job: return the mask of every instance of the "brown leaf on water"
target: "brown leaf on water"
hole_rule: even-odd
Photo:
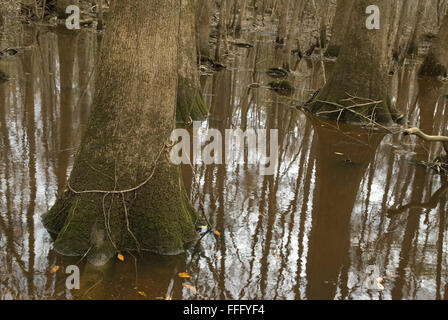
[[[377,278],[377,285],[379,290],[385,290],[385,288],[382,284],[382,282],[385,280],[381,277]]]
[[[192,291],[196,294],[198,293],[195,287],[189,284],[183,284],[183,286]]]
[[[144,296],[142,297],[147,297],[147,294],[145,292],[141,291],[137,291],[139,295]]]
[[[178,276],[181,278],[191,278],[191,276],[189,274],[185,272],[180,272],[182,273],[178,273]]]
[[[333,153],[336,155],[342,156],[345,154],[338,152]]]
[[[219,231],[215,230],[214,229],[214,233],[216,236],[220,236],[221,234]]]
[[[171,300],[172,300],[170,296],[168,296],[163,300],[168,300],[166,301]]]
[[[123,255],[122,254],[118,254],[117,257],[120,261],[124,261],[125,259]]]
[[[51,269],[50,272],[52,274],[57,272],[60,268],[60,267],[56,265],[56,266]]]

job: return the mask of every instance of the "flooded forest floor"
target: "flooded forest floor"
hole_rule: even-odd
[[[275,28],[267,16],[266,26],[249,23],[240,35],[229,34],[226,68],[218,72],[203,72],[201,84],[210,115],[201,126],[222,130],[233,128],[279,129],[279,160],[273,176],[261,176],[257,166],[241,165],[218,165],[183,167],[184,182],[195,208],[199,210],[203,201],[205,214],[220,233],[208,233],[182,255],[171,257],[123,252],[124,261],[117,259],[100,268],[93,267],[79,257],[63,257],[53,251],[51,236],[42,225],[41,218],[64,188],[87,119],[95,88],[92,80],[98,55],[100,37],[93,28],[83,27],[79,33],[68,33],[63,26],[25,24],[20,35],[21,43],[17,54],[0,59],[0,68],[10,79],[0,84],[0,299],[331,299],[448,299],[447,178],[428,164],[444,151],[442,145],[423,142],[401,135],[404,127],[418,127],[429,134],[442,135],[446,134],[448,91],[447,82],[417,77],[418,60],[410,60],[389,77],[391,95],[405,116],[403,126],[392,127],[390,133],[315,119],[297,108],[311,97],[323,84],[323,66],[328,77],[334,62],[327,59],[323,65],[316,54],[300,60],[292,55],[292,71],[288,78],[295,90],[291,96],[279,95],[267,85],[274,80],[266,72],[276,64]],[[81,290],[67,290],[65,268],[77,264],[81,270]],[[369,266],[375,266],[383,288],[370,288],[367,284]],[[250,47],[240,47],[237,42],[250,43]],[[189,278],[178,277],[181,272],[189,273]]]

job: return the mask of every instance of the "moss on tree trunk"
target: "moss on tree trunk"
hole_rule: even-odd
[[[167,143],[175,124],[176,89],[178,74],[178,45],[179,5],[176,0],[122,0],[112,2],[110,10],[110,23],[105,33],[96,82],[96,90],[91,114],[66,188],[50,211],[43,216],[44,225],[51,231],[58,234],[54,246],[57,252],[66,255],[87,255],[87,260],[96,265],[103,265],[117,252],[124,250],[147,250],[161,254],[178,254],[184,250],[184,245],[196,238],[195,224],[199,216],[188,201],[178,167],[168,161]]]

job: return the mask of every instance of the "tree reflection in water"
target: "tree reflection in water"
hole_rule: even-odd
[[[113,261],[103,268],[95,268],[76,257],[60,257],[52,251],[52,239],[42,226],[40,217],[55,200],[55,194],[63,188],[86,120],[93,89],[90,79],[99,45],[96,36],[86,31],[71,39],[60,30],[42,29],[35,45],[27,48],[19,58],[0,63],[14,79],[0,87],[0,298],[56,299],[75,298],[134,299],[143,298],[137,291],[146,292],[147,298],[170,297],[177,299],[356,299],[447,298],[446,181],[434,172],[415,163],[435,158],[443,148],[395,135],[383,135],[351,127],[312,120],[292,107],[306,101],[322,83],[321,64],[310,60],[291,63],[295,68],[291,80],[297,89],[293,97],[280,96],[264,87],[248,86],[255,83],[266,84],[271,81],[264,71],[274,64],[274,47],[262,36],[248,33],[246,41],[256,44],[252,49],[238,48],[230,69],[200,79],[211,114],[204,126],[221,130],[235,127],[279,130],[279,161],[274,176],[260,176],[258,166],[226,165],[184,167],[184,180],[197,209],[201,200],[205,205],[205,213],[221,235],[210,233],[183,255],[176,257],[160,257],[148,254],[125,254],[125,262]],[[416,77],[416,66],[408,66],[390,78],[392,92],[400,109],[406,112],[406,121],[434,135],[445,134],[447,115],[446,83]],[[68,291],[65,287],[65,266],[76,263],[81,269],[81,290]],[[384,291],[365,288],[366,266],[377,265],[384,280]],[[179,279],[177,272],[189,272],[191,279]],[[55,275],[48,272],[56,264],[62,267]],[[195,287],[199,295],[182,285],[186,283]],[[35,41],[35,30],[30,30],[30,40]]]

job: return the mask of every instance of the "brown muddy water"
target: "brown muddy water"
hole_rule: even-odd
[[[256,45],[249,49],[233,47],[228,61],[229,69],[201,78],[211,117],[202,126],[223,130],[236,127],[278,129],[280,145],[279,160],[274,176],[260,176],[258,166],[220,165],[184,167],[184,179],[195,207],[199,210],[201,200],[205,205],[205,213],[220,232],[220,237],[210,232],[181,256],[165,257],[148,254],[124,253],[124,263],[116,259],[102,268],[94,268],[79,257],[62,257],[53,251],[51,235],[42,227],[41,217],[54,203],[57,193],[63,189],[87,118],[94,88],[90,77],[94,69],[98,46],[96,35],[87,31],[71,36],[59,30],[39,30],[37,45],[28,46],[17,56],[1,61],[0,68],[12,76],[12,80],[0,86],[0,299],[243,299],[448,299],[447,264],[448,253],[446,199],[448,180],[417,162],[432,160],[442,152],[442,146],[425,144],[400,134],[379,134],[356,128],[313,120],[293,107],[308,99],[322,84],[322,65],[316,60],[304,60],[294,65],[296,71],[291,78],[297,90],[292,98],[279,96],[265,87],[271,79],[264,72],[276,62],[274,44],[271,35],[247,35],[245,40]],[[416,77],[416,65],[410,64],[390,78],[391,91],[410,126],[418,126],[428,133],[444,134],[447,126],[447,87],[445,83]],[[66,290],[66,266],[75,264],[81,268],[81,290]],[[369,266],[377,266],[384,290],[371,289],[367,284]],[[186,271],[192,278],[182,279],[176,275]],[[263,84],[260,88],[248,88],[253,83]],[[327,63],[326,74],[331,73],[331,63]],[[56,266],[61,267],[55,274],[49,271]]]

